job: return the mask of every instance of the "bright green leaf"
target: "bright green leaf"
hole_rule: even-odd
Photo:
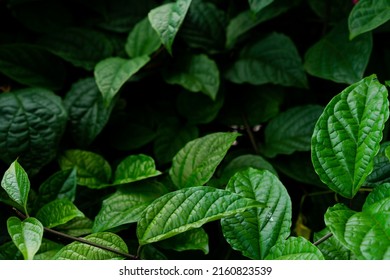
[[[51,91],[42,88],[28,88],[6,93],[0,94],[0,158],[10,165],[17,157],[19,162],[29,174],[35,174],[55,157],[59,142],[65,129],[67,118],[67,114],[60,97],[56,95]]]
[[[190,0],[178,0],[174,3],[165,4],[154,9],[149,12],[148,17],[150,22],[152,26],[157,32],[160,37],[162,43],[166,48],[169,53],[172,54],[172,48],[173,42],[179,29],[183,22],[192,1]]]
[[[330,33],[326,35],[318,42],[311,47],[306,53],[304,66],[306,71],[310,74],[314,76],[340,83],[352,84],[363,78],[363,75],[369,60],[372,48],[372,38],[371,34],[366,34],[352,41],[348,40],[348,31],[345,22],[343,22],[336,26]]]
[[[290,234],[292,211],[291,200],[286,189],[276,176],[266,170],[258,170],[250,168],[234,175],[230,180],[226,189],[244,197],[260,201],[268,206],[265,208],[255,208],[228,218],[223,218],[221,222],[224,236],[233,249],[238,250],[244,255],[252,259],[264,259],[268,254],[274,245],[284,241]]]
[[[59,164],[63,170],[76,167],[77,171],[78,184],[84,186],[91,188],[101,188],[107,186],[111,177],[112,171],[110,166],[108,162],[101,156],[95,153],[87,151],[79,150],[68,150],[59,156]]]
[[[284,241],[277,243],[271,250],[269,254],[266,259],[269,260],[324,260],[324,257],[319,249],[310,242],[302,237],[291,237]]]
[[[390,183],[385,183],[380,185],[379,185],[374,188],[367,197],[365,202],[363,206],[363,211],[370,211],[377,206],[383,207],[384,206],[389,206],[390,204],[388,200],[389,197],[390,199]],[[387,213],[390,209],[388,207],[386,208],[382,208],[381,211],[387,211]],[[379,212],[378,208],[375,212]]]
[[[265,129],[265,146],[263,152],[268,157],[274,157],[279,154],[291,154],[297,151],[309,151],[311,147],[310,144],[315,124],[323,110],[323,107],[316,105],[307,105],[305,106],[294,107],[278,115],[268,123]]]
[[[18,44],[6,45],[4,44],[0,46],[0,72],[19,83],[33,87],[42,87],[54,90],[61,89],[65,78],[65,69],[61,60],[45,50],[36,46],[30,45]]]
[[[250,208],[263,206],[265,205],[252,199],[245,198],[231,192],[210,187],[200,186],[202,187],[191,187],[168,193],[152,202],[146,209],[138,223],[137,230],[137,235],[141,245],[156,242],[171,237],[184,232],[188,230],[201,227],[203,224],[240,213]]]
[[[352,10],[349,16],[348,22],[349,26],[351,40],[357,36],[361,34],[372,30],[387,22],[390,18],[390,0],[365,0],[363,1],[359,1]]]
[[[273,2],[275,1],[273,0],[248,0],[252,12],[257,13],[261,11],[264,8]]]
[[[389,159],[387,155],[390,150],[390,142],[386,141],[381,144],[380,149],[378,153],[374,158],[374,165],[373,170],[367,178],[366,181],[364,185],[369,186],[376,186],[385,183],[390,183],[390,163]]]
[[[7,225],[8,231],[14,243],[22,253],[25,260],[33,260],[34,256],[40,247],[43,235],[43,227],[39,220],[31,217],[21,221],[16,217],[10,217],[7,221]]]
[[[179,58],[177,62],[166,72],[164,74],[165,81],[170,84],[177,84],[192,92],[201,92],[208,96],[213,100],[215,100],[219,89],[220,80],[218,67],[216,63],[205,55],[201,54],[199,55],[193,55]]]
[[[27,205],[28,197],[30,189],[30,182],[27,174],[24,170],[22,166],[16,161],[14,161],[4,174],[1,183],[2,188],[6,191],[10,198],[21,206],[27,215]]]
[[[94,71],[94,75],[96,80],[97,85],[103,96],[104,102],[106,105],[110,105],[113,99],[120,89],[125,83],[129,79],[136,73],[144,66],[149,62],[150,58],[147,56],[142,56],[131,59],[125,59],[118,57],[111,57],[101,61],[97,64]]]
[[[144,56],[153,54],[161,45],[161,41],[157,33],[152,27],[148,18],[145,18],[137,24],[129,34],[127,40],[125,47],[126,53],[132,58]]]
[[[82,243],[76,241],[66,246],[59,251],[54,257],[55,260],[121,260],[125,258],[120,255],[110,251],[90,245]],[[127,253],[128,251],[126,243],[117,235],[112,233],[106,232],[99,233],[94,233],[83,238],[86,240],[102,246],[108,247],[115,250],[119,251],[123,253]]]
[[[155,182],[154,183],[148,182],[143,182],[135,185],[129,185],[121,187],[113,194],[103,201],[102,206],[98,214],[95,218],[93,228],[93,232],[104,231],[125,224],[137,222],[145,208],[154,200],[168,191],[160,184]]]
[[[272,33],[267,36],[248,45],[241,50],[238,58],[228,70],[226,74],[227,79],[235,83],[249,83],[255,85],[268,84],[266,83],[277,84],[286,86],[307,87],[307,80],[299,54],[292,40],[285,35],[278,33]]]
[[[104,128],[108,121],[115,102],[112,102],[111,106],[105,106],[104,104],[102,95],[97,86],[94,78],[86,78],[80,80],[73,84],[70,90],[66,95],[64,101],[64,105],[68,112],[69,118],[68,126],[67,128],[76,144],[82,148],[88,146]]]
[[[373,169],[373,159],[379,151],[382,138],[382,132],[385,123],[389,115],[389,103],[387,99],[387,91],[385,87],[379,83],[374,74],[355,84],[351,85],[331,100],[320,117],[315,127],[312,139],[312,161],[315,169],[322,181],[331,189],[345,197],[352,198],[357,192]]]
[[[84,214],[79,210],[77,208],[72,202],[65,198],[61,199],[57,199],[50,202],[43,206],[36,214],[37,219],[39,219],[45,227],[52,228],[64,224],[73,219],[77,217],[84,217]]]
[[[174,184],[179,188],[183,188],[200,185],[207,183],[214,173],[217,167],[222,160],[233,143],[239,135],[238,133],[228,133],[216,132],[197,139],[193,140],[185,145],[176,155],[173,159],[172,166],[169,172],[171,178]]]
[[[208,236],[206,232],[203,228],[197,228],[190,230],[174,236],[168,239],[161,240],[157,245],[165,249],[169,249],[181,252],[181,251],[192,250],[201,250],[205,254],[209,254],[209,240]]]

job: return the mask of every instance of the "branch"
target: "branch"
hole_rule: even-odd
[[[317,246],[322,243],[334,235],[331,233],[329,233],[327,234],[315,242],[314,241],[313,245]]]

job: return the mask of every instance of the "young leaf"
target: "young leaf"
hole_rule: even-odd
[[[43,227],[39,220],[30,217],[21,222],[17,217],[10,217],[7,221],[7,225],[8,231],[14,243],[22,253],[25,260],[33,260],[34,256],[40,247],[43,235]]]
[[[275,0],[248,0],[252,12],[257,13],[270,4]]]
[[[113,99],[120,89],[125,83],[130,78],[149,62],[150,58],[149,56],[142,56],[131,59],[125,59],[118,57],[111,57],[101,61],[97,64],[94,71],[94,75],[96,80],[97,85],[103,96],[103,99],[106,106],[110,105]]]
[[[6,191],[10,198],[21,206],[26,215],[27,213],[27,204],[28,196],[30,189],[30,182],[27,174],[24,170],[22,166],[16,161],[14,161],[4,174],[1,183],[2,188]]]
[[[222,133],[220,132],[207,135],[201,138],[193,140],[185,145],[176,155],[173,159],[172,166],[169,172],[171,178],[174,184],[179,188],[183,188],[200,185],[207,183],[214,173],[217,167],[224,157],[230,147],[239,135],[238,133]]]
[[[97,86],[94,78],[86,78],[80,80],[73,84],[70,90],[66,95],[64,101],[64,105],[67,110],[69,116],[68,129],[75,143],[82,148],[87,147],[103,129],[108,121],[115,102],[113,102],[108,107],[104,105],[103,98]]]
[[[312,139],[312,159],[313,165],[321,180],[331,189],[345,197],[352,198],[363,184],[373,168],[373,159],[379,150],[382,137],[382,132],[385,123],[389,116],[389,105],[386,88],[377,81],[375,75],[372,75],[355,84],[351,85],[331,100],[316,123]]]
[[[165,239],[159,242],[158,246],[165,249],[169,249],[181,252],[181,251],[192,250],[201,250],[205,254],[209,254],[209,240],[208,236],[206,232],[203,228],[196,228],[191,230],[190,230],[174,236],[168,239]]]
[[[226,74],[227,79],[235,83],[249,83],[255,85],[267,84],[267,83],[307,88],[307,79],[303,69],[302,61],[296,48],[292,40],[285,35],[278,33],[271,33],[271,34],[243,48],[240,53],[238,58],[228,70]]]
[[[162,43],[166,48],[169,53],[172,54],[172,45],[178,31],[183,22],[189,8],[191,4],[192,0],[178,0],[174,3],[165,4],[154,9],[149,12],[148,17],[150,22],[152,26],[156,31],[160,37]]]
[[[365,0],[357,3],[352,10],[349,16],[348,22],[349,26],[351,40],[357,36],[363,33],[370,31],[387,22],[390,18],[390,0]]]
[[[170,84],[178,84],[182,86],[186,89],[193,92],[201,92],[208,96],[213,100],[215,100],[219,89],[220,80],[219,75],[219,71],[216,63],[205,55],[201,54],[199,55],[194,55],[183,57],[178,59],[178,63],[176,63],[164,74],[165,81]]]
[[[309,241],[302,237],[291,237],[284,241],[278,243],[273,247],[271,248],[270,253],[266,258],[268,260],[325,260],[320,250]]]
[[[126,53],[132,58],[150,55],[154,53],[161,45],[161,41],[157,33],[152,27],[148,18],[144,18],[143,20],[136,24],[132,31],[129,33],[125,47]]]
[[[33,87],[42,87],[54,90],[61,89],[65,78],[65,69],[61,60],[45,50],[36,46],[20,44],[4,45],[4,44],[0,46],[0,72],[19,83]]]
[[[103,201],[102,206],[98,214],[95,218],[92,230],[94,232],[104,231],[122,225],[137,222],[145,208],[154,200],[168,191],[159,183],[143,182],[135,185],[121,187],[112,195]]]
[[[336,26],[330,33],[325,36],[308,50],[305,55],[305,61],[304,66],[306,71],[310,74],[314,76],[340,83],[352,84],[363,78],[363,75],[369,60],[372,48],[372,38],[371,34],[366,34],[359,37],[352,41],[348,40],[348,30],[345,22],[343,22]]]
[[[292,211],[291,201],[286,189],[274,174],[266,170],[258,170],[250,168],[234,175],[229,182],[226,190],[236,193],[241,196],[263,202],[268,206],[265,208],[255,208],[239,214],[221,220],[223,233],[227,241],[233,249],[241,251],[243,255],[253,259],[264,259],[268,254],[274,245],[284,241],[290,234]]]
[[[141,218],[138,222],[137,231],[138,238],[141,245],[156,242],[176,235],[184,232],[188,230],[201,227],[203,224],[240,213],[250,208],[257,207],[263,207],[263,204],[252,199],[245,198],[231,192],[210,187],[200,186],[202,187],[191,187],[168,193],[152,202],[145,210]]]
[[[127,157],[119,163],[115,172],[115,178],[113,184],[118,185],[137,181],[152,177],[158,176],[158,175],[162,174],[160,171],[156,170],[155,164],[153,158],[142,154],[138,155],[132,155]]]
[[[58,260],[121,260],[125,258],[122,256],[110,251],[90,245],[82,243],[76,241],[64,247],[55,255],[53,259]],[[126,243],[117,235],[112,233],[106,232],[99,233],[94,233],[83,238],[86,240],[95,243],[99,245],[111,248],[124,253],[128,253],[128,249]]]
[[[323,111],[323,107],[316,105],[307,105],[305,106],[294,107],[278,115],[269,122],[265,130],[265,141],[264,154],[268,157],[274,157],[279,154],[291,154],[297,151],[310,151],[311,138],[314,128],[316,122]]]
[[[87,151],[79,150],[66,150],[59,158],[59,163],[62,169],[64,170],[76,167],[77,171],[78,184],[84,186],[91,188],[102,188],[107,186],[111,177],[112,171],[110,166],[108,162],[101,156],[95,153]]]
[[[77,208],[72,202],[65,198],[61,199],[57,199],[43,206],[36,214],[36,218],[40,220],[44,226],[48,228],[52,228],[66,223],[71,220],[77,217],[84,217],[84,214],[79,210]]]
[[[66,126],[67,118],[67,114],[60,97],[56,95],[51,91],[41,88],[28,88],[6,93],[0,94],[0,158],[9,164],[17,158],[20,163],[30,175],[37,173],[40,169],[54,158],[57,151],[58,145]]]

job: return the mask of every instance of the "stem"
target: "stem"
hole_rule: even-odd
[[[327,234],[315,242],[314,241],[313,245],[317,246],[322,243],[334,235],[331,233],[329,233]]]
[[[112,252],[130,259],[137,259],[137,256],[132,255],[112,248],[92,242],[83,238],[79,237],[72,236],[52,229],[44,227],[44,231],[61,237],[70,240],[75,241],[89,245],[95,247],[108,251]],[[15,208],[12,209],[17,213],[17,215],[23,219],[27,219],[27,216],[19,211]]]
[[[249,138],[252,146],[255,152],[255,154],[259,154],[259,150],[254,136],[245,114],[244,115],[243,113],[242,118],[244,122],[244,125]]]

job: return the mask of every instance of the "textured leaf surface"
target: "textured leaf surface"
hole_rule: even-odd
[[[270,252],[266,259],[269,260],[325,260],[320,250],[309,241],[302,237],[291,237],[284,242],[280,242],[273,247]]]
[[[78,237],[79,236],[84,236],[92,233],[93,221],[87,217],[83,216],[85,217],[76,217],[64,224],[57,226],[56,229],[61,232],[69,235]]]
[[[73,84],[70,90],[66,95],[64,101],[64,105],[67,110],[69,118],[68,126],[67,128],[72,136],[74,142],[81,148],[88,146],[104,128],[110,116],[113,106],[115,102],[112,102],[112,105],[108,107],[104,105],[103,98],[97,86],[94,78],[85,78]]]
[[[286,86],[307,87],[307,79],[303,69],[302,61],[296,48],[292,40],[285,35],[277,33],[273,33],[243,48],[240,53],[238,58],[233,64],[226,74],[227,79],[235,83],[248,83],[258,85],[270,83],[282,85]]]
[[[159,241],[171,237],[188,230],[201,227],[205,223],[213,221],[239,213],[254,207],[263,207],[263,204],[252,199],[245,198],[228,191],[202,186],[204,187],[194,187],[182,189],[174,192],[171,192],[157,199],[145,209],[141,219],[138,221],[137,234],[140,244],[142,245]]]
[[[309,151],[311,147],[310,144],[315,124],[323,110],[323,107],[316,105],[305,105],[307,106],[294,107],[278,115],[269,122],[265,130],[265,145],[264,152],[267,157],[273,157],[279,154],[291,154],[297,151]]]
[[[136,25],[129,34],[127,40],[125,47],[126,52],[129,56],[134,58],[152,54],[161,46],[161,42],[160,38],[156,32],[152,27],[148,18],[145,18]]]
[[[64,224],[73,219],[77,217],[84,217],[84,214],[79,210],[77,208],[72,202],[65,198],[61,199],[57,199],[45,205],[37,212],[36,216],[42,223],[45,227],[52,228],[62,224]]]
[[[389,151],[390,142],[388,141],[387,141],[382,143],[380,149],[378,153],[374,158],[374,165],[372,173],[368,176],[365,185],[370,186],[374,186],[390,182],[390,162],[388,156],[386,156],[388,149]]]
[[[59,243],[54,242],[50,240],[43,238],[41,244],[41,245],[37,253],[35,254],[34,259],[35,260],[51,260],[54,256],[64,245]]]
[[[32,45],[12,44],[14,45],[4,45],[0,46],[0,72],[14,80],[22,84],[34,87],[43,87],[54,90],[62,88],[65,76],[65,71],[63,63],[53,55],[45,50]]]
[[[190,230],[174,236],[168,239],[163,240],[158,243],[158,246],[165,249],[169,249],[181,252],[181,251],[192,250],[201,250],[205,254],[209,254],[209,240],[208,236],[206,232],[203,228],[196,228],[191,230]]]
[[[332,236],[326,240],[318,245],[316,246],[319,248],[323,255],[326,260],[349,260],[354,259],[354,257],[353,253],[342,244],[335,236]],[[316,241],[323,237],[331,231],[327,228],[325,228],[325,229],[321,231],[314,234],[314,241]]]
[[[165,4],[154,9],[149,12],[148,17],[152,27],[156,30],[160,37],[162,43],[166,48],[169,53],[172,54],[172,45],[177,33],[180,28],[188,11],[190,5],[192,1],[190,0],[178,0],[174,3]]]
[[[201,54],[199,55],[193,55],[182,58],[180,58],[178,63],[171,68],[164,76],[167,83],[172,84],[178,84],[182,86],[186,89],[193,92],[201,92],[207,95],[213,100],[215,100],[219,89],[220,80],[219,77],[219,71],[216,63],[205,55]]]
[[[145,208],[154,200],[168,191],[160,183],[142,182],[135,185],[121,187],[112,195],[103,201],[101,209],[95,219],[92,231],[94,232],[104,231],[125,224],[137,222]]]
[[[102,33],[94,30],[81,28],[68,28],[58,32],[52,33],[40,40],[40,44],[53,53],[76,66],[84,68],[87,70],[92,70],[98,62],[112,55],[113,51],[113,46],[110,40]]]
[[[8,231],[14,243],[22,253],[25,260],[33,260],[34,256],[39,249],[41,244],[43,233],[43,227],[39,220],[31,217],[21,221],[16,217],[10,217],[7,222]]]
[[[217,167],[224,157],[230,147],[239,135],[238,133],[214,133],[203,137],[193,140],[185,145],[176,155],[173,159],[172,166],[169,172],[171,178],[173,182],[178,188],[182,188],[206,184],[214,173]]]
[[[363,1],[359,1],[352,10],[349,16],[349,22],[350,38],[352,39],[361,34],[370,31],[387,22],[390,18],[390,0],[365,0]]]
[[[54,259],[57,260],[121,260],[125,258],[113,252],[108,251],[97,247],[82,243],[78,242],[74,242],[62,248],[55,256]],[[128,253],[128,249],[126,243],[117,235],[112,233],[106,232],[96,233],[86,236],[84,239],[91,242],[114,249],[124,253]]]
[[[314,167],[320,178],[329,188],[346,197],[351,198],[355,195],[373,169],[373,159],[378,152],[380,147],[379,143],[382,139],[382,132],[385,123],[389,115],[387,95],[387,91],[385,87],[379,83],[374,75],[372,75],[349,87],[333,98],[327,106],[316,124],[312,139],[312,160]]]
[[[20,205],[27,215],[27,204],[28,196],[30,189],[30,182],[27,174],[24,170],[22,166],[15,160],[6,171],[3,176],[1,183],[2,188],[6,191],[10,198],[14,201],[19,205]]]
[[[228,218],[223,218],[221,222],[224,236],[233,249],[238,250],[244,255],[252,259],[264,259],[268,254],[273,246],[279,242],[283,242],[290,234],[291,221],[292,215],[291,200],[286,189],[276,176],[269,171],[250,168],[234,175],[230,180],[226,189],[244,197],[256,200],[265,204],[266,208],[255,208]]]
[[[369,60],[372,48],[372,38],[371,34],[366,34],[359,37],[352,41],[349,40],[348,35],[348,30],[344,21],[342,24],[337,25],[330,33],[325,36],[308,50],[305,55],[305,61],[304,66],[306,71],[311,75],[336,82],[350,84],[357,82],[362,78]]]
[[[150,59],[148,56],[143,56],[130,59],[125,59],[118,57],[111,57],[99,62],[95,68],[94,74],[98,88],[99,88],[103,96],[104,102],[107,105],[111,104],[112,100],[126,81],[141,69]]]
[[[91,188],[101,188],[107,186],[111,177],[112,171],[110,166],[108,162],[101,156],[95,153],[87,151],[79,150],[66,150],[59,158],[59,164],[63,170],[76,167],[77,171],[78,184],[83,186],[87,186]]]
[[[57,151],[57,147],[64,131],[67,119],[67,114],[62,104],[61,98],[49,90],[34,88],[28,88],[11,92],[0,94],[0,158],[10,165],[17,157],[19,162],[29,174],[34,174],[53,159]]]

